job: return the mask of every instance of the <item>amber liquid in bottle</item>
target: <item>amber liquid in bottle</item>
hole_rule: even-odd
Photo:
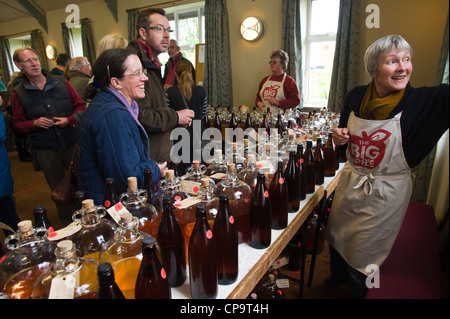
[[[156,240],[150,236],[143,239],[143,256],[136,281],[135,292],[135,299],[171,299],[171,288],[166,273],[159,260],[156,253]]]
[[[162,263],[166,271],[169,282],[171,287],[175,287],[183,284],[186,279],[186,266],[185,247],[183,235],[181,227],[173,211],[173,207],[170,195],[163,198],[163,214],[162,214],[158,232],[158,241],[161,253]]]
[[[315,189],[316,179],[316,165],[314,155],[312,148],[312,142],[313,141],[309,140],[307,142],[307,146],[304,154],[304,158],[306,169],[307,180],[306,191],[307,194],[314,193]]]
[[[288,189],[283,176],[283,162],[279,160],[277,170],[274,175],[269,188],[269,192],[272,210],[272,216],[271,229],[283,229],[287,227],[289,206],[289,198]]]
[[[303,155],[303,144],[299,143],[297,146],[296,162],[298,163],[298,167],[300,168],[300,177],[301,181],[300,194],[300,200],[302,200],[306,199],[306,168]]]
[[[254,248],[260,249],[267,248],[271,244],[271,204],[268,191],[265,186],[265,175],[261,172],[258,176],[258,180],[252,198],[250,208],[250,246]]]
[[[97,270],[98,286],[97,295],[97,299],[125,299],[124,295],[119,288],[115,280],[113,268],[110,263],[103,263],[98,266]]]
[[[237,228],[235,224],[234,217],[229,208],[229,199],[227,194],[219,194],[219,207],[213,228],[217,251],[217,260],[218,280],[219,284],[226,285],[230,284],[236,281],[238,274],[238,248],[239,240]]]
[[[314,151],[314,157],[316,164],[316,184],[321,186],[324,182],[324,164],[325,166],[322,148],[322,142],[321,138],[317,138],[317,142],[316,147]]]
[[[300,206],[301,179],[300,172],[297,164],[295,160],[296,151],[291,149],[289,156],[289,160],[284,173],[284,178],[287,185],[289,202],[288,209],[289,213],[293,213],[298,211]]]
[[[202,204],[197,205],[196,217],[196,221],[189,243],[189,266],[190,290],[192,298],[197,299],[211,299],[217,297],[218,285],[217,258],[217,253],[215,241],[212,231],[206,218],[206,207]]]
[[[332,139],[332,132],[329,132],[328,137],[328,139],[325,145],[323,150],[324,158],[324,176],[329,177],[335,176],[336,164],[338,162],[336,158],[336,151],[333,140]]]

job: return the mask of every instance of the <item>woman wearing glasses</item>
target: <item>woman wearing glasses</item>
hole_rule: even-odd
[[[272,112],[278,111],[278,108],[289,109],[298,106],[300,102],[300,98],[297,85],[294,79],[285,73],[289,62],[289,56],[284,50],[278,50],[271,54],[269,63],[272,74],[263,78],[259,85],[258,92],[256,97],[255,104],[261,109],[265,109],[269,107]]]
[[[127,178],[133,176],[137,177],[139,189],[143,187],[144,179],[144,168],[152,168],[153,182],[157,182],[167,172],[166,163],[159,165],[150,159],[149,152],[150,145],[147,134],[138,120],[139,109],[135,100],[145,97],[144,85],[148,78],[137,55],[132,51],[125,49],[112,49],[104,52],[99,56],[93,67],[93,73],[102,90],[95,95],[81,122],[79,142],[80,148],[79,181],[79,188],[84,191],[87,198],[92,198],[96,204],[102,204],[105,191],[105,178],[113,177],[117,194],[127,192]]]

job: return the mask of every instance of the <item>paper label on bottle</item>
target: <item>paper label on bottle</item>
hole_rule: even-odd
[[[277,260],[273,263],[273,267],[276,269],[278,269],[288,264],[288,261],[286,257],[283,257]]]
[[[58,275],[52,279],[49,295],[49,299],[74,299],[74,294],[76,283],[76,278],[71,274],[66,275]]]
[[[180,182],[180,191],[186,193],[195,195],[198,191],[201,185],[201,183],[200,182],[196,182],[184,180]]]
[[[222,179],[226,178],[227,175],[224,173],[216,173],[212,175],[211,174],[210,178],[217,179]]]
[[[108,214],[109,214],[114,221],[118,224],[119,224],[121,219],[120,216],[125,213],[129,213],[129,211],[124,207],[122,203],[116,203],[115,205],[107,209]]]
[[[78,232],[82,227],[81,225],[75,222],[73,222],[67,226],[66,227],[59,230],[53,232],[49,234],[48,240],[53,241],[57,241],[72,235]]]
[[[280,288],[288,288],[290,287],[289,283],[289,279],[277,279],[276,282],[277,287]]]
[[[263,173],[270,172],[272,169],[273,171],[273,166],[271,162],[268,160],[261,160],[256,162],[257,167],[261,170],[259,171],[265,172]]]
[[[201,202],[201,200],[195,197],[189,197],[185,199],[174,204],[174,207],[177,209],[185,209]]]

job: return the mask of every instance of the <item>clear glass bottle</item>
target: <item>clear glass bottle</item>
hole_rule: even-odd
[[[222,193],[228,194],[230,208],[233,212],[235,221],[239,234],[239,243],[249,242],[250,238],[250,222],[249,211],[252,192],[250,186],[237,177],[234,163],[228,163],[227,168],[227,177],[215,186],[214,194],[217,198]]]
[[[130,213],[134,216],[138,217],[139,221],[139,230],[140,230],[156,238],[160,221],[160,215],[156,209],[153,205],[148,204],[147,199],[147,193],[145,190],[137,188],[137,181],[136,177],[128,177],[128,187],[127,192],[120,195],[119,200]]]
[[[256,160],[256,155],[254,154],[249,154],[247,160],[247,166],[237,173],[237,178],[245,183],[250,186],[252,193],[253,193],[255,186],[256,188],[257,181],[257,177],[259,172],[259,168],[257,167]],[[266,180],[266,186],[268,186],[269,182],[267,177]]]
[[[143,256],[136,281],[135,290],[135,299],[171,299],[171,290],[165,269],[162,266],[160,261],[157,256],[156,239],[151,236],[144,238],[142,245],[142,250]]]
[[[104,243],[105,243],[113,237],[116,229],[116,223],[104,218],[107,213],[104,206],[95,206],[93,199],[85,199],[82,203],[82,209],[73,213],[72,219],[83,227],[79,231],[69,237],[70,240],[72,240],[76,247],[78,256],[92,259],[98,262],[100,252]]]
[[[219,183],[222,179],[221,175],[225,175],[226,177],[227,167],[224,161],[222,153],[222,152],[221,148],[220,150],[215,150],[214,152],[214,156],[213,160],[210,164],[207,169],[206,175],[210,176],[214,181],[215,183]]]
[[[161,181],[160,186],[163,191],[160,195],[161,197],[160,198],[161,204],[164,197],[168,194],[172,197],[172,200],[175,206],[181,201],[189,197],[191,195],[185,194],[187,193],[181,191],[180,188],[180,178],[175,177],[174,171],[169,169],[166,173],[165,179]]]
[[[206,217],[206,207],[201,204],[196,206],[196,222],[189,243],[189,272],[191,297],[194,299],[209,299],[217,297],[218,287],[217,258],[217,251],[215,242],[212,231]]]
[[[97,295],[97,299],[125,299],[125,297],[115,281],[114,270],[110,263],[103,263],[98,266],[97,271],[98,286]]]
[[[5,246],[8,250],[5,255],[4,259],[0,264],[0,290],[7,294],[12,299],[28,299],[30,295],[31,287],[35,279],[44,271],[51,266],[55,259],[54,250],[56,246],[47,240],[48,233],[46,228],[33,228],[31,220],[25,220],[18,223],[18,231],[10,235],[5,238]]]
[[[57,247],[54,252],[56,257],[55,263],[40,275],[33,284],[31,290],[30,299],[95,299],[97,295],[97,284],[96,271],[98,266],[97,262],[91,259],[78,257],[74,243],[69,240],[63,240],[57,243]]]
[[[130,213],[124,213],[120,215],[121,221],[114,234],[114,237],[105,243],[100,253],[99,260],[100,263],[110,263],[114,269],[115,273],[115,279],[117,284],[127,299],[134,299],[134,293],[135,283],[142,258],[142,243],[143,239],[151,235],[139,230],[139,219]]]

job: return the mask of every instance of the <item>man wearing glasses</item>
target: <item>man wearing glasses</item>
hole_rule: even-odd
[[[162,85],[161,64],[158,58],[158,55],[168,50],[171,29],[167,18],[163,9],[148,9],[141,12],[137,19],[137,39],[130,42],[129,48],[135,51],[139,57],[143,66],[147,71],[148,80],[145,84],[146,98],[137,101],[139,108],[139,121],[148,133],[150,144],[150,157],[157,162],[164,162],[170,160],[170,153],[173,143],[170,139],[170,134],[172,129],[178,126],[190,126],[195,115],[193,110],[185,109],[176,111],[168,107],[164,90]]]
[[[77,137],[77,131],[74,126],[75,122],[74,118],[76,113],[85,110],[85,103],[65,78],[59,75],[53,75],[46,71],[41,69],[40,61],[35,49],[26,47],[16,49],[13,58],[15,64],[21,73],[13,82],[12,104],[13,126],[18,133],[27,134],[35,156],[51,190],[55,188],[62,180],[71,160]],[[72,221],[73,208],[64,205],[56,204],[60,220],[65,226]]]

